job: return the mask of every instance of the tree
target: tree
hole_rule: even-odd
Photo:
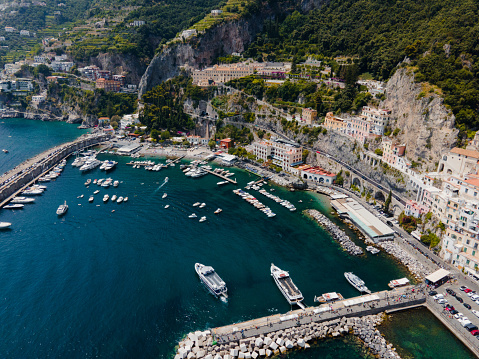
[[[171,135],[170,137],[170,132],[168,130],[164,130],[166,131],[161,132],[161,138],[164,140],[170,139]]]
[[[389,213],[389,208],[391,203],[392,197],[392,191],[390,190],[387,198],[384,205],[384,211],[387,213]]]
[[[339,186],[343,186],[344,182],[344,178],[342,176],[342,169],[337,175],[335,181],[334,179],[334,183],[338,185]]]
[[[158,130],[154,129],[153,129],[150,134],[150,136],[153,140],[157,141],[159,140],[160,132]]]
[[[212,138],[210,141],[209,139],[208,146],[208,148],[209,146],[212,151],[216,146],[216,143]]]

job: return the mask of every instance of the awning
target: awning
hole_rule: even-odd
[[[358,297],[357,298],[341,302],[346,307],[364,303],[380,299],[378,295],[374,294],[372,295],[370,295]]]
[[[432,283],[435,283],[449,275],[450,275],[450,272],[442,268],[432,273],[425,278],[428,281]]]
[[[297,319],[298,317],[298,315],[296,314],[293,314],[289,315],[280,317],[280,321],[285,321],[293,319]]]
[[[323,306],[318,308],[317,308],[312,311],[316,314],[317,314],[328,311],[331,311],[331,308],[328,306]]]

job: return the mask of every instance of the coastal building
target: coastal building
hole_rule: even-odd
[[[364,117],[360,116],[355,116],[347,121],[347,134],[352,137],[356,140],[363,144],[370,135],[371,129],[371,122]]]
[[[18,62],[14,63],[8,63],[4,65],[5,74],[8,75],[12,75],[17,72],[21,69],[21,64]]]
[[[406,203],[405,208],[405,215],[410,216],[414,216],[412,217],[418,218],[423,214],[427,213],[429,210],[429,208],[412,200],[408,200]]]
[[[137,27],[142,26],[146,24],[146,22],[142,20],[136,20],[132,22],[131,21],[130,26],[134,26]]]
[[[120,123],[120,129],[124,130],[126,127],[132,125],[140,123],[139,120],[139,114],[135,113],[137,114],[131,114],[125,115],[121,118]]]
[[[30,36],[30,32],[27,30],[20,30],[20,36]]]
[[[32,96],[32,102],[36,104],[38,104],[44,102],[46,99],[46,97],[42,95],[34,95],[36,96]]]
[[[222,14],[223,12],[222,10],[216,9],[211,11],[212,16],[218,16]]]
[[[231,138],[220,139],[219,146],[220,148],[228,150],[230,148],[234,147],[234,143],[231,139]]]
[[[56,72],[67,72],[71,70],[72,67],[73,69],[74,64],[73,62],[63,61],[52,61],[50,67],[51,65],[52,70]]]
[[[348,123],[347,121],[334,115],[332,112],[328,112],[325,117],[324,126],[326,129],[339,132],[345,134],[347,133]]]
[[[110,120],[110,118],[108,117],[101,117],[99,118],[98,119],[98,125],[101,127],[103,127],[109,124]]]
[[[470,173],[476,173],[479,169],[479,153],[478,151],[462,149],[463,148],[452,148],[448,154],[443,155],[439,162],[438,169],[438,175],[448,175],[463,176]]]
[[[12,81],[12,87],[17,91],[23,91],[28,92],[33,90],[33,84],[31,80],[27,79],[17,79],[16,81]]]
[[[309,108],[304,108],[302,111],[302,118],[305,122],[307,124],[311,124],[316,120],[317,116],[317,111],[313,109]]]
[[[122,75],[113,75],[113,80],[119,82],[121,86],[124,86],[126,83],[126,77]]]
[[[189,135],[191,136],[187,136],[186,139],[191,145],[197,145],[201,144],[201,136],[195,135]]]
[[[184,30],[181,34],[180,37],[184,38],[182,39],[187,39],[195,35],[197,35],[197,30],[195,29],[186,29],[188,30]]]
[[[96,81],[96,88],[105,90],[107,92],[117,92],[119,91],[121,86],[120,82],[112,80],[107,80],[103,78],[101,78]]]
[[[362,116],[364,116],[371,121],[371,127],[370,132],[375,135],[380,136],[384,135],[384,129],[389,123],[391,119],[391,110],[383,109],[376,109],[366,106],[362,108]]]
[[[233,79],[244,77],[253,74],[254,70],[252,66],[241,64],[234,64],[230,65],[214,65],[213,67],[207,68],[203,70],[193,70],[191,74],[193,79],[193,83],[199,86],[207,86],[213,83],[215,84],[228,82]]]
[[[271,160],[274,164],[290,172],[291,168],[302,163],[302,147],[274,137],[272,140],[265,140],[253,143],[253,152],[256,157],[266,162]]]
[[[47,63],[47,59],[48,60],[45,56],[34,56],[34,62],[37,63],[43,64]]]
[[[15,28],[7,26],[4,28],[5,32],[7,32],[11,33],[15,31]]]
[[[383,151],[382,160],[389,165],[398,169],[403,170],[411,165],[407,162],[406,162],[404,158],[406,146],[405,144],[400,144],[389,138],[385,138],[382,142]]]
[[[301,178],[315,182],[318,184],[332,185],[337,175],[318,166],[312,166],[305,164],[303,164],[296,167],[297,171],[298,171]]]

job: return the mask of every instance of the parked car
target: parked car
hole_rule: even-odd
[[[473,301],[477,301],[479,299],[479,295],[475,294],[471,296],[471,298]]]
[[[474,292],[474,291],[468,288],[467,288],[463,290],[465,291],[463,292],[467,293]]]
[[[443,294],[437,294],[432,298],[435,300],[444,299],[444,298]]]
[[[472,313],[478,317],[479,317],[479,311],[475,310],[471,310]]]
[[[471,334],[475,336],[479,335],[479,330],[475,329],[474,329],[470,331]]]
[[[454,318],[459,320],[461,318],[465,316],[461,313],[459,312],[455,314],[454,317]]]
[[[434,296],[438,294],[437,291],[430,291],[429,294],[429,296]]]
[[[455,315],[459,313],[458,311],[454,309],[455,310],[451,310],[450,313],[453,315]]]
[[[463,299],[461,297],[457,296],[455,298],[461,303],[463,303]]]
[[[445,304],[449,302],[446,300],[447,299],[441,298],[437,300],[438,304]]]
[[[473,330],[478,330],[478,327],[475,325],[471,323],[472,324],[468,324],[464,326],[464,328],[471,332]]]
[[[466,290],[464,289],[469,289],[465,286],[461,286],[460,289],[462,291]]]
[[[467,303],[463,303],[463,306],[470,310],[471,309],[471,305],[470,305]]]
[[[451,295],[455,296],[456,294],[453,290],[448,288],[447,290],[446,288],[446,292]]]
[[[475,294],[475,292],[473,291],[469,292],[466,294],[470,297],[474,296]]]

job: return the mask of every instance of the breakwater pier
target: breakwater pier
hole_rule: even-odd
[[[373,353],[382,358],[399,358],[391,346],[380,336],[375,327],[381,320],[380,313],[393,311],[425,305],[426,301],[425,285],[404,287],[324,304],[320,306],[296,310],[283,314],[278,314],[252,320],[188,334],[179,344],[175,359],[213,359],[256,358],[260,356],[269,356],[285,352],[295,348],[310,348],[309,342],[328,337],[335,337],[352,332],[360,337]]]
[[[28,160],[2,175],[0,178],[0,208],[10,201],[15,195],[34,182],[62,160],[73,153],[99,144],[109,139],[110,135],[100,134],[88,134],[80,137],[76,140],[50,149]]]

